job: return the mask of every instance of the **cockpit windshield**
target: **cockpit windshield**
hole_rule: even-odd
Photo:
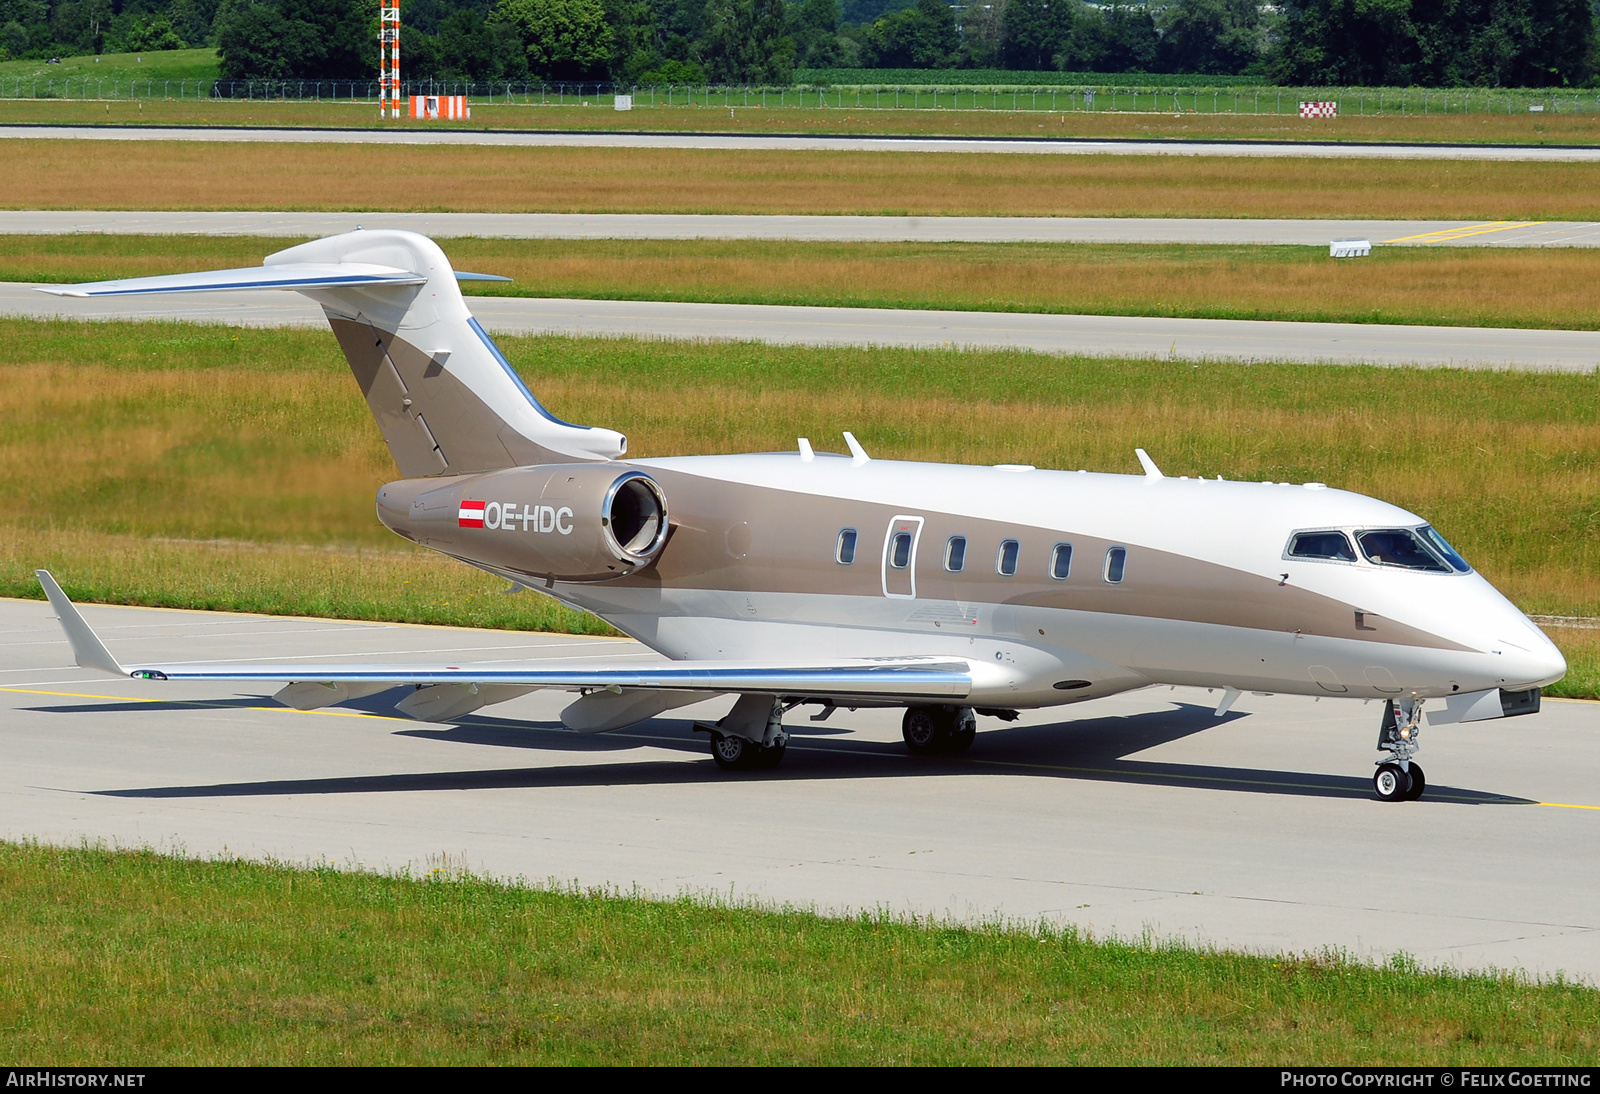
[[[1455,567],[1418,534],[1432,529],[1376,529],[1356,532],[1356,539],[1365,558],[1373,564],[1427,572],[1450,573]]]

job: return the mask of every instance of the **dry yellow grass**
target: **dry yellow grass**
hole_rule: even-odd
[[[469,123],[428,123],[434,128],[721,132],[740,133],[1058,137],[1129,139],[1210,139],[1549,144],[1591,144],[1600,142],[1600,114],[1488,114],[1342,115],[1336,119],[1304,120],[1295,115],[1046,112],[1026,110],[798,108],[644,107],[620,114],[606,106],[494,104],[477,101]],[[116,102],[43,100],[7,102],[7,121],[41,124],[158,124],[374,128],[413,124],[378,121],[375,104],[225,100]],[[1276,91],[1262,89],[1263,102]]]
[[[1082,313],[1432,323],[1586,329],[1600,328],[1600,249],[1380,248],[1369,260],[1332,262],[1323,249],[1304,247],[1143,246],[992,244],[849,244],[743,241],[514,240],[465,238],[440,241],[458,266],[512,276],[514,284],[468,287],[489,294],[890,307],[961,308]],[[19,281],[83,281],[258,264],[263,255],[295,242],[281,239],[85,235],[81,236],[0,236],[0,279]]]
[[[374,520],[371,502],[378,486],[393,476],[392,461],[363,404],[351,398],[349,375],[333,371],[175,370],[128,371],[56,361],[8,367],[0,391],[0,412],[11,424],[0,436],[0,476],[12,484],[8,518],[162,536],[287,541],[302,543],[353,542],[393,545],[396,540]]]
[[[1464,324],[1593,329],[1600,326],[1600,249],[1537,250],[1388,248],[1361,262],[1333,262],[1322,249],[1289,247],[835,244],[623,241],[519,241],[460,239],[446,243],[456,261],[513,277],[515,285],[489,290],[531,295],[927,308],[953,308],[1081,313]]]
[[[0,205],[16,209],[271,209],[884,214],[1525,219],[1600,219],[1600,164],[1507,162],[1248,159],[1156,157],[614,149],[28,141],[8,178]]]
[[[391,536],[385,546],[311,546],[227,540],[185,540],[35,524],[0,524],[0,596],[41,596],[33,571],[43,567],[56,575],[79,601],[311,616],[600,635],[617,634],[602,621],[530,590],[508,595],[506,582]]]

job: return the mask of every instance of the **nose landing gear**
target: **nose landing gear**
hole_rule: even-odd
[[[1378,761],[1373,783],[1377,798],[1386,802],[1416,800],[1421,797],[1427,783],[1421,766],[1412,759],[1418,750],[1422,709],[1422,700],[1412,699],[1397,706],[1394,700],[1387,701],[1376,748],[1390,754],[1390,759]]]

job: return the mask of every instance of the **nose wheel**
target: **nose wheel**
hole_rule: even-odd
[[[1377,748],[1389,754],[1389,759],[1378,761],[1373,780],[1374,790],[1379,800],[1389,802],[1418,800],[1427,786],[1422,767],[1412,759],[1418,750],[1422,704],[1420,700],[1405,701],[1399,706],[1391,700],[1386,702],[1384,718],[1381,724]]]

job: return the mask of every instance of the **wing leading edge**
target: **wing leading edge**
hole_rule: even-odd
[[[577,690],[602,689],[762,694],[870,699],[961,699],[972,689],[971,667],[965,662],[931,657],[912,657],[803,663],[677,661],[643,666],[571,663],[557,667],[486,665],[359,665],[322,663],[122,665],[115,659],[47,571],[35,571],[62,625],[79,666],[148,680],[201,680],[251,682],[312,682],[330,685],[428,686],[446,684]]]

